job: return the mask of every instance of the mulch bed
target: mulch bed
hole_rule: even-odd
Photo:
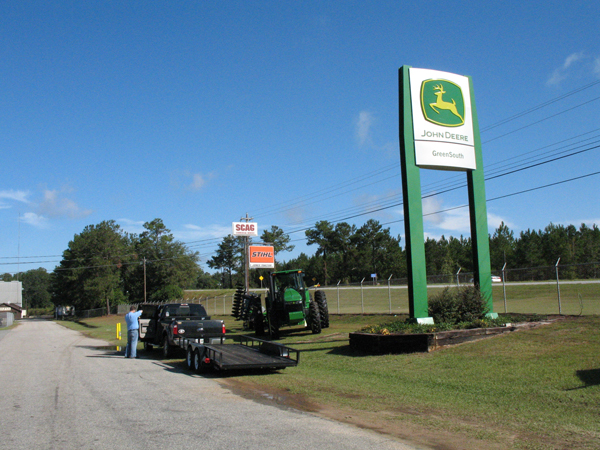
[[[507,326],[505,327],[482,328],[436,332],[432,333],[410,334],[388,334],[388,335],[357,332],[350,333],[350,346],[352,349],[371,354],[389,354],[423,352],[430,352],[448,346],[481,339],[498,335],[517,330],[520,327],[514,326]]]

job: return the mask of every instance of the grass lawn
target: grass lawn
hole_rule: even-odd
[[[283,329],[281,342],[302,351],[299,365],[271,375],[250,375],[228,376],[220,381],[233,387],[291,398],[293,403],[328,416],[401,437],[423,445],[443,449],[480,448],[533,449],[600,449],[600,316],[565,317],[535,328],[423,354],[371,356],[350,351],[347,334],[366,325],[390,321],[390,316],[332,315],[330,327],[317,336],[299,328]],[[70,324],[85,333],[117,345],[115,327],[116,321],[125,322],[121,315],[84,320],[81,324]],[[243,333],[240,323],[227,316],[213,316],[225,320],[231,338]]]

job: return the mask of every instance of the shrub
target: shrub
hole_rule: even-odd
[[[439,295],[435,296],[428,301],[428,313],[433,318],[435,323],[451,323],[472,322],[478,320],[483,320],[488,311],[487,306],[478,289],[474,287],[464,287],[466,288],[456,289],[445,288]]]

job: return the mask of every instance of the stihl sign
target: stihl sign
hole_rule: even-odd
[[[258,227],[256,223],[244,222],[233,222],[232,225],[232,234],[235,236],[258,236]]]
[[[274,246],[264,246],[251,245],[249,248],[249,268],[274,268],[275,263],[274,250]]]

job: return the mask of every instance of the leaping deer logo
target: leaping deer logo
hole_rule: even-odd
[[[439,110],[447,110],[459,118],[460,118],[461,122],[464,122],[464,118],[458,113],[455,100],[452,98],[452,102],[444,101],[442,97],[447,92],[443,90],[443,86],[440,82],[440,84],[434,87],[434,94],[436,97],[436,103],[430,103],[429,106],[438,114],[440,114]]]

